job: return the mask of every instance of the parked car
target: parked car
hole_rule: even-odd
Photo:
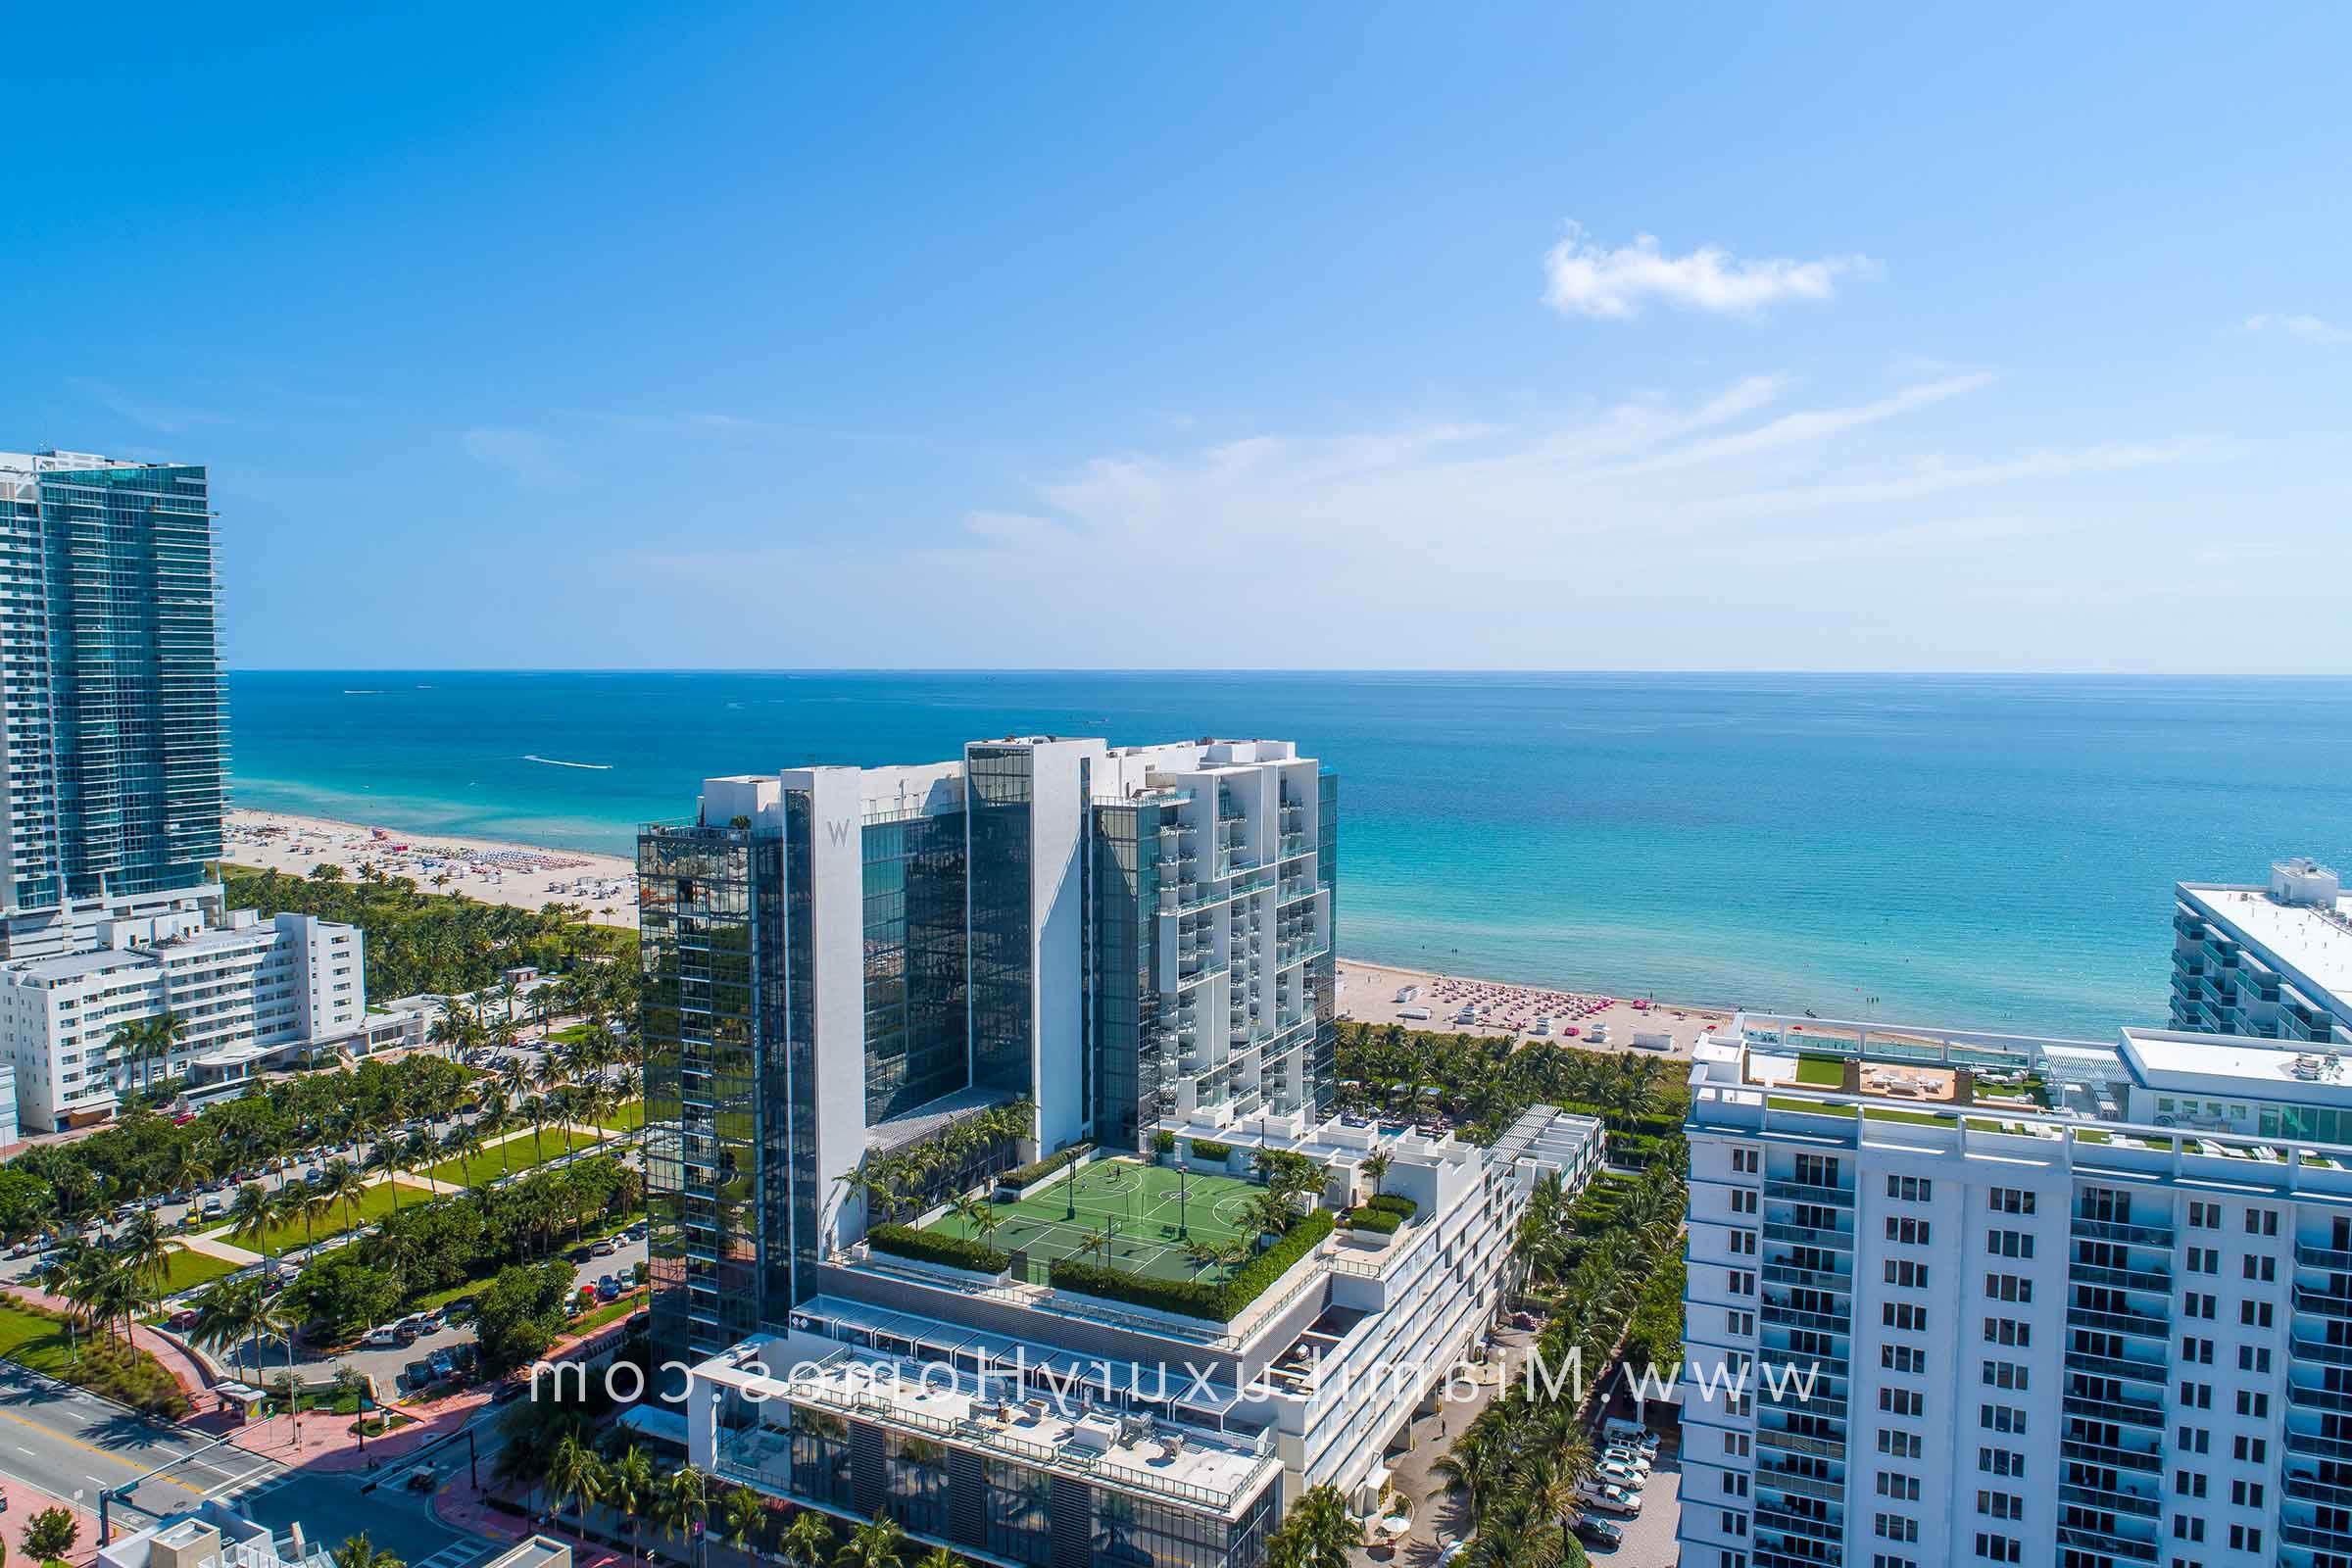
[[[1589,1515],[1580,1514],[1572,1524],[1572,1531],[1585,1545],[1604,1549],[1614,1549],[1622,1544],[1622,1532],[1619,1527],[1607,1521]]]
[[[590,1248],[592,1256],[601,1257],[611,1256],[616,1254],[617,1249],[613,1242],[608,1239],[599,1241]]]
[[[1620,1487],[1638,1493],[1645,1484],[1646,1475],[1621,1462],[1604,1459],[1595,1465],[1593,1474],[1602,1482]]]
[[[1591,1507],[1607,1512],[1628,1516],[1638,1514],[1642,1505],[1639,1495],[1612,1485],[1604,1485],[1589,1480],[1580,1484],[1577,1491],[1578,1497]]]
[[[1646,1478],[1652,1467],[1652,1461],[1649,1455],[1630,1446],[1612,1446],[1603,1450],[1599,1456],[1602,1461],[1619,1463]]]
[[[1607,1444],[1635,1446],[1654,1455],[1660,1444],[1659,1436],[1638,1423],[1612,1417],[1604,1424],[1603,1437]]]
[[[370,1329],[360,1341],[362,1348],[391,1347],[405,1343],[401,1329],[396,1325],[384,1325]]]
[[[430,1360],[421,1358],[405,1363],[402,1376],[411,1389],[420,1389],[435,1381],[436,1375]]]
[[[166,1321],[166,1327],[174,1332],[184,1333],[195,1326],[199,1316],[198,1312],[192,1308],[182,1308],[172,1313]]]
[[[436,1350],[427,1360],[433,1377],[437,1380],[451,1376],[456,1371],[456,1362],[447,1350]]]

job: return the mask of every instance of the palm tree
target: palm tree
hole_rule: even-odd
[[[738,1549],[757,1560],[759,1554],[751,1542],[763,1530],[767,1516],[767,1508],[760,1494],[750,1486],[736,1486],[727,1493],[723,1516],[727,1538]],[[533,1003],[541,1002],[543,992],[534,994]]]
[[[985,1242],[992,1244],[998,1221],[993,1206],[974,1193],[956,1197],[952,1205],[953,1212],[965,1227],[967,1234],[978,1232]]]
[[[1186,1245],[1186,1256],[1203,1271],[1212,1267],[1231,1267],[1247,1260],[1252,1253],[1253,1250],[1250,1243],[1240,1240],[1217,1242],[1196,1240]]]
[[[782,1533],[781,1549],[788,1568],[819,1568],[826,1560],[833,1546],[833,1531],[827,1518],[813,1509],[802,1508],[794,1514]]]
[[[366,1182],[351,1162],[338,1158],[328,1161],[322,1170],[317,1193],[330,1204],[340,1204],[345,1210],[345,1228],[349,1229],[356,1221],[356,1208],[365,1197]]]
[[[1350,1552],[1363,1546],[1362,1531],[1337,1488],[1327,1484],[1308,1489],[1294,1504],[1283,1528],[1296,1530],[1300,1548],[1299,1568],[1348,1568]]]
[[[195,1344],[211,1351],[228,1351],[232,1359],[259,1332],[264,1303],[259,1275],[220,1280],[195,1298],[196,1319],[191,1336]],[[254,1373],[259,1376],[258,1351]]]
[[[332,1553],[336,1568],[406,1568],[404,1560],[387,1551],[373,1547],[367,1533],[363,1532],[347,1539],[343,1545]]]
[[[240,1188],[228,1210],[229,1234],[232,1239],[266,1253],[269,1250],[265,1245],[278,1218],[273,1201],[266,1189],[258,1182],[248,1182]]]
[[[944,1546],[938,1546],[918,1560],[916,1568],[965,1568],[964,1561],[958,1554]]]
[[[1287,1234],[1298,1217],[1298,1211],[1287,1197],[1269,1190],[1258,1195],[1248,1207],[1245,1215],[1258,1233]]]
[[[614,1508],[629,1519],[631,1530],[631,1559],[634,1564],[641,1555],[642,1515],[654,1500],[656,1483],[649,1459],[641,1446],[631,1443],[608,1472],[606,1497]]]
[[[674,1531],[692,1548],[699,1546],[710,1510],[707,1476],[689,1463],[672,1473],[660,1487],[657,1498],[657,1516],[666,1534]]]
[[[906,1545],[906,1533],[897,1521],[879,1512],[871,1521],[854,1527],[850,1538],[833,1555],[834,1568],[895,1568],[901,1561]]]
[[[1387,1152],[1376,1152],[1367,1155],[1360,1163],[1361,1170],[1370,1183],[1374,1197],[1381,1195],[1383,1182],[1392,1165],[1392,1157]]]
[[[565,1432],[549,1454],[545,1471],[545,1484],[557,1505],[559,1516],[567,1502],[578,1511],[584,1529],[586,1521],[585,1510],[587,1505],[600,1500],[605,1489],[605,1466],[592,1447],[582,1444],[575,1433]]]

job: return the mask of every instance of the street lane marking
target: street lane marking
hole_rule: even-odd
[[[47,1438],[70,1445],[114,1463],[128,1465],[125,1460],[102,1447],[1,1408],[0,1416],[35,1431]],[[167,1476],[153,1476],[148,1479],[174,1486],[201,1499],[205,1494],[201,1490]]]

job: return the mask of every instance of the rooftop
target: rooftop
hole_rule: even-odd
[[[2175,890],[2183,902],[2230,925],[2245,945],[2258,949],[2272,964],[2292,970],[2335,999],[2339,1009],[2352,1017],[2352,896],[2338,894],[2320,903],[2289,902],[2265,887],[2181,884]]]
[[[1227,1514],[1252,1499],[1280,1465],[1268,1431],[1245,1436],[1095,1403],[1085,1385],[1092,1364],[1071,1364],[1079,1386],[1063,1395],[1039,1392],[1035,1378],[1023,1383],[999,1373],[968,1373],[874,1350],[801,1341],[755,1342],[698,1369],[698,1375],[719,1386],[909,1431],[999,1458],[1082,1476],[1094,1484]],[[784,1435],[761,1424],[722,1438],[720,1469],[762,1471],[784,1461]]]

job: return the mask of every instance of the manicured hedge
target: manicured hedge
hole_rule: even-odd
[[[1230,1146],[1218,1142],[1203,1140],[1195,1140],[1192,1145],[1192,1152],[1195,1157],[1210,1161],[1223,1161],[1228,1160],[1232,1152]]]
[[[1379,1194],[1366,1200],[1362,1207],[1368,1209],[1390,1211],[1403,1218],[1409,1218],[1417,1212],[1417,1201],[1409,1197],[1399,1194]]]
[[[1220,1286],[1202,1281],[1165,1281],[1067,1258],[1052,1263],[1049,1277],[1052,1287],[1174,1313],[1222,1321],[1231,1320],[1333,1232],[1335,1221],[1329,1210],[1317,1209],[1301,1218],[1280,1241],[1250,1260]]]
[[[1349,1228],[1356,1231],[1393,1234],[1403,1224],[1403,1216],[1393,1210],[1366,1205],[1351,1211],[1348,1221]]]
[[[888,1224],[870,1228],[865,1237],[871,1248],[889,1253],[993,1275],[1003,1273],[1010,1264],[1007,1254],[973,1239],[940,1233],[919,1231],[906,1225]]]
[[[1170,1153],[1175,1151],[1177,1144],[1176,1136],[1172,1131],[1162,1130],[1155,1133],[1153,1139],[1153,1147],[1155,1152],[1162,1154]]]
[[[1017,1188],[1026,1187],[1063,1168],[1077,1160],[1095,1147],[1090,1143],[1082,1143],[1031,1163],[1006,1172],[998,1180],[1004,1185]]]

